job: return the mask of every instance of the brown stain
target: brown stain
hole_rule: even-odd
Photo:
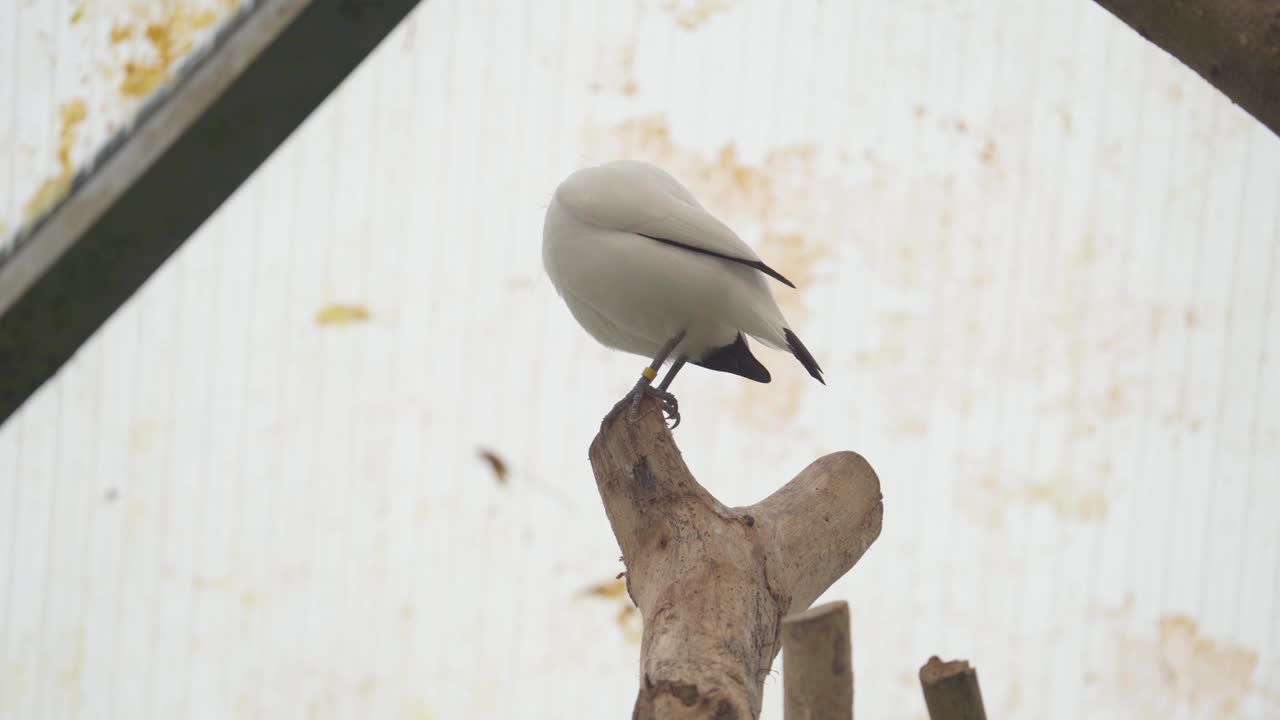
[[[1106,518],[1108,505],[1105,495],[1090,488],[1090,484],[1065,475],[1056,475],[1046,481],[1032,482],[1023,485],[1018,494],[1022,501],[1028,504],[1043,504],[1049,506],[1063,520],[1084,524],[1098,524]]]
[[[699,201],[749,242],[757,236],[756,250],[763,260],[795,283],[799,290],[778,286],[771,288],[782,309],[803,339],[806,314],[802,292],[816,280],[816,265],[831,256],[831,248],[821,238],[824,229],[817,227],[812,194],[816,149],[810,145],[787,146],[767,153],[758,163],[745,162],[732,142],[721,146],[709,156],[674,142],[665,115],[645,115],[605,129],[588,128],[586,143],[592,156],[643,160],[662,167],[682,181]],[[776,354],[777,361],[760,360],[772,369],[773,381],[767,385],[743,381],[733,402],[737,419],[746,425],[772,431],[797,415],[812,380],[789,355]],[[821,364],[823,360],[821,349],[810,346]],[[753,343],[753,351],[761,350],[759,343]],[[790,362],[794,367],[779,367]]]
[[[759,251],[762,256],[777,258],[774,262],[775,268],[799,287],[810,287],[816,282],[815,268],[820,262],[831,258],[830,248],[824,244],[811,240],[808,235],[797,232],[781,232],[767,231],[764,235]],[[778,303],[788,314],[805,312],[801,297],[796,293],[779,294]]]
[[[581,596],[618,603],[618,607],[613,620],[623,634],[625,640],[632,644],[639,644],[642,638],[643,620],[640,614],[628,596],[625,579],[621,577],[590,586],[582,591]]]
[[[599,75],[589,83],[588,89],[593,93],[609,92],[628,97],[638,94],[639,87],[635,75],[635,55],[636,49],[634,45],[628,45],[613,55],[604,57],[600,62],[596,63],[599,70]]]
[[[635,77],[635,46],[628,46],[622,50],[619,60],[619,73],[621,81],[619,85],[619,92],[625,96],[635,96],[638,91],[638,84]]]
[[[144,98],[168,78],[174,65],[190,51],[199,32],[213,25],[219,18],[219,12],[205,8],[199,8],[174,0],[166,0],[155,7],[135,8],[131,21],[113,26],[110,36],[111,44],[120,44],[140,33],[149,46],[149,58],[130,58],[123,64],[123,76],[118,87],[121,95],[131,98]],[[229,11],[229,7],[224,4],[223,11]]]
[[[620,607],[615,615],[615,623],[621,630],[625,640],[632,644],[638,645],[642,641],[643,627],[643,621],[636,607],[628,603]]]
[[[364,323],[370,319],[370,312],[363,306],[359,305],[339,304],[334,303],[326,306],[317,312],[315,320],[318,325],[325,326],[343,326]]]
[[[1153,627],[1132,619],[1131,601],[1124,608],[1095,611],[1095,615],[1108,630],[1103,666],[1091,669],[1086,676],[1086,691],[1114,707],[1130,710],[1137,717],[1166,717],[1189,712],[1197,716],[1221,718],[1240,718],[1245,703],[1264,691],[1254,679],[1260,663],[1256,650],[1216,640],[1203,633],[1195,619],[1181,613],[1158,618]]]
[[[990,530],[1003,528],[1007,514],[1032,506],[1048,506],[1061,521],[1086,525],[1097,525],[1106,519],[1108,508],[1107,498],[1100,489],[1110,471],[1110,466],[1105,464],[1087,474],[1083,472],[1070,476],[1064,473],[1056,474],[1044,479],[1031,479],[997,468],[969,474],[958,504],[960,511],[976,524]]]
[[[694,31],[701,27],[711,20],[715,15],[729,11],[734,5],[730,0],[667,0],[662,6],[662,10],[671,17],[676,24],[686,31]]]
[[[1102,412],[1105,417],[1112,418],[1120,417],[1128,414],[1132,409],[1132,404],[1128,397],[1125,388],[1113,383],[1107,390],[1105,394]]]
[[[64,197],[69,189],[76,170],[72,162],[72,153],[78,140],[80,125],[87,119],[87,107],[83,99],[75,99],[62,105],[60,109],[60,122],[59,141],[56,156],[59,170],[58,174],[44,181],[24,207],[24,218],[29,222],[39,217]]]
[[[1116,451],[1110,422],[1140,411],[1152,382],[1139,358],[1150,349],[1143,326],[1149,306],[1126,294],[1126,290],[1094,281],[1099,268],[1111,268],[1125,256],[1124,244],[1110,237],[1105,229],[1089,228],[1057,253],[1036,294],[1039,312],[1011,316],[1008,325],[993,320],[1009,293],[1010,277],[1023,269],[1011,266],[997,239],[974,234],[967,227],[972,208],[957,203],[945,176],[920,178],[892,190],[917,217],[881,230],[888,239],[868,260],[867,270],[878,292],[914,300],[903,308],[869,314],[873,344],[864,344],[853,357],[863,377],[874,376],[873,388],[888,411],[877,420],[892,434],[906,440],[938,412],[956,422],[973,413],[996,392],[1028,399],[1019,419],[1007,422],[1035,422],[1069,443],[1070,473],[1082,484],[1067,485],[1023,467],[977,468],[965,474],[971,483],[994,472],[1001,482],[986,478],[987,490],[968,500],[967,512],[985,526],[1001,526],[1008,500],[1026,505],[1049,505],[1060,518],[1089,523],[1104,517],[1111,484],[1129,481],[1101,471]],[[940,230],[931,218],[954,209],[956,231]],[[975,165],[970,172],[983,176],[985,170]]]
[[[509,470],[505,461],[495,452],[489,449],[483,448],[478,449],[478,456],[487,463],[491,470],[497,483],[503,485],[507,484],[509,477]]]
[[[1193,704],[1200,704],[1200,699],[1207,699],[1221,711],[1238,705],[1252,685],[1252,677],[1258,663],[1258,655],[1254,651],[1215,641],[1201,633],[1195,620],[1183,614],[1163,617],[1159,622],[1159,649],[1163,666],[1169,675],[1171,689],[1184,693]]]
[[[994,138],[988,138],[984,143],[978,153],[978,158],[984,165],[991,166],[995,166],[997,159],[997,146]]]
[[[1156,338],[1162,333],[1168,331],[1177,332],[1183,329],[1192,330],[1200,328],[1204,324],[1203,308],[1184,306],[1154,306],[1149,308],[1148,332],[1151,338]]]
[[[76,7],[71,16],[69,22],[70,25],[76,25],[84,18],[86,10],[85,6],[81,5]]]
[[[625,597],[627,592],[625,580],[622,578],[616,578],[590,586],[582,591],[582,595],[592,597],[612,599]]]

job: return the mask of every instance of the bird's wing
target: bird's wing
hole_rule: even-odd
[[[686,188],[665,171],[648,164],[622,161],[580,172],[575,181],[563,184],[557,194],[559,201],[581,221],[600,228],[629,232],[656,241],[749,266],[790,286],[795,285],[764,263],[753,250],[728,227],[704,209]]]

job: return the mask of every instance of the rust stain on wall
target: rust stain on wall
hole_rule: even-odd
[[[667,0],[662,6],[663,11],[669,15],[675,23],[685,30],[690,31],[696,30],[704,25],[716,15],[729,11],[734,5],[730,0]]]
[[[24,206],[24,216],[27,221],[32,221],[42,215],[65,196],[70,187],[75,171],[72,161],[72,154],[78,139],[80,126],[87,117],[87,108],[84,100],[76,99],[61,105],[59,140],[56,156],[59,170],[58,174],[46,180]]]
[[[610,92],[629,97],[637,94],[639,89],[635,71],[635,55],[636,49],[634,45],[628,45],[611,57],[605,58],[600,66],[601,74],[600,78],[592,81],[589,88],[592,92]]]
[[[1125,388],[1113,383],[1107,390],[1104,398],[1102,412],[1105,417],[1112,418],[1123,416],[1132,411],[1132,403]]]
[[[1255,680],[1260,658],[1255,650],[1213,639],[1202,632],[1196,620],[1185,615],[1171,615],[1160,618],[1153,627],[1136,626],[1130,621],[1131,609],[1125,608],[1101,613],[1109,631],[1106,662],[1085,676],[1089,694],[1108,706],[1128,708],[1142,717],[1168,717],[1188,711],[1199,716],[1222,718],[1245,717],[1242,713],[1244,703],[1261,690]]]
[[[1109,504],[1103,491],[1111,467],[1105,464],[1090,473],[1082,472],[1074,474],[1059,473],[1044,479],[1029,478],[997,468],[971,475],[966,473],[962,478],[963,488],[958,494],[958,508],[971,520],[988,529],[1003,528],[1007,513],[1020,511],[1029,506],[1042,506],[1051,509],[1061,521],[1083,524],[1097,524],[1106,519]]]
[[[1251,687],[1253,674],[1258,662],[1258,655],[1253,651],[1212,640],[1201,633],[1195,620],[1183,615],[1163,617],[1159,623],[1159,646],[1170,686],[1183,693],[1195,704],[1203,698],[1212,702],[1220,698],[1222,708],[1234,706]]]
[[[610,599],[622,598],[626,596],[626,586],[624,578],[616,578],[611,580],[595,584],[583,590],[582,594],[586,596]]]
[[[624,637],[629,643],[638,645],[642,639],[643,625],[642,617],[627,595],[625,580],[621,577],[593,585],[582,591],[582,596],[604,600],[617,603],[618,608],[614,617],[614,622],[620,629]]]
[[[145,97],[168,78],[174,65],[192,49],[198,33],[214,24],[219,18],[218,11],[169,0],[155,7],[135,7],[132,19],[111,28],[110,39],[115,45],[137,36],[145,38],[147,44],[146,57],[135,57],[125,61],[119,91],[123,96],[135,98]]]
[[[370,319],[370,312],[364,306],[334,303],[324,307],[316,314],[316,323],[323,326],[330,325],[340,326],[358,324],[366,322]]]
[[[997,145],[994,138],[988,138],[984,143],[978,153],[978,158],[984,165],[993,166],[997,163]]]

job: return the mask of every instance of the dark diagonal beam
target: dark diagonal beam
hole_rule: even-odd
[[[0,424],[10,417],[67,360],[305,119],[417,4],[418,0],[247,0],[244,7],[221,27],[212,41],[185,65],[172,85],[149,100],[132,126],[121,132],[74,181],[68,195],[35,223],[21,231],[8,255],[0,258]]]

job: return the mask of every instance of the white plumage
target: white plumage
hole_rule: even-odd
[[[818,381],[823,381],[820,368],[789,327],[768,286],[772,278],[791,284],[766,265],[733,231],[705,210],[685,187],[661,168],[641,162],[620,161],[575,171],[558,186],[545,217],[542,258],[549,277],[578,323],[603,345],[663,362],[659,355],[674,338],[685,333],[670,352],[678,367],[686,361],[767,383],[771,377],[752,355],[741,335],[748,335],[770,346],[791,351]]]

